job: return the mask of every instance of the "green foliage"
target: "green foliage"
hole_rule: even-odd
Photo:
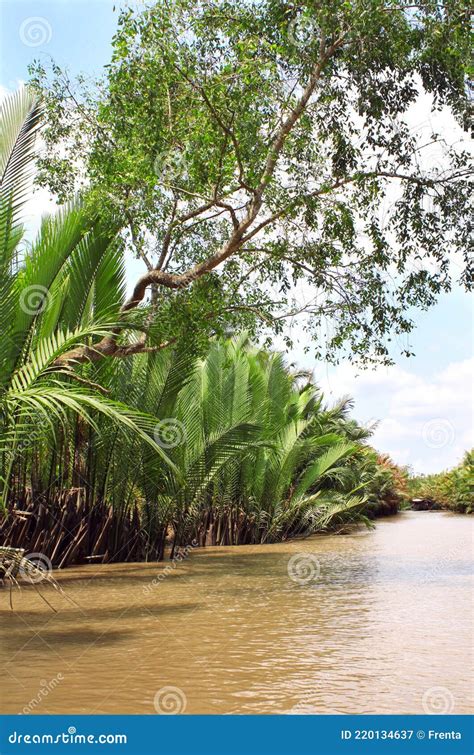
[[[115,426],[133,432],[144,442],[149,443],[166,463],[168,458],[149,432],[149,418],[105,396],[101,387],[76,373],[69,364],[59,364],[63,355],[111,332],[123,291],[123,268],[114,248],[111,236],[87,217],[78,204],[71,205],[43,223],[39,234],[31,249],[22,248],[21,206],[27,193],[37,122],[37,103],[30,93],[22,91],[5,101],[0,114],[3,138],[0,154],[3,181],[0,185],[0,270],[1,276],[0,333],[0,507],[5,507],[16,464],[27,446],[47,440],[49,445],[55,442],[58,432],[67,433],[78,418],[94,425],[96,415],[100,414]],[[105,276],[109,299],[101,297],[100,305],[94,306],[94,291],[104,285]],[[115,276],[118,286],[114,289],[110,275],[110,263],[115,263]],[[104,300],[110,305],[105,319]],[[112,302],[114,292],[118,298]]]
[[[169,536],[176,547],[190,542],[232,544],[273,541],[346,527],[398,509],[405,475],[365,444],[371,432],[350,418],[350,398],[328,408],[318,387],[291,372],[281,355],[251,345],[261,319],[280,332],[291,285],[310,281],[316,293],[308,327],[318,335],[325,317],[336,318],[329,351],[348,343],[356,356],[387,357],[386,337],[410,330],[406,307],[431,305],[437,293],[450,285],[447,258],[455,249],[463,254],[466,240],[464,155],[448,154],[449,171],[426,176],[417,163],[417,148],[401,118],[416,96],[416,75],[440,105],[448,103],[461,121],[465,116],[463,8],[425,3],[410,13],[380,2],[312,4],[299,10],[274,3],[174,0],[138,14],[122,13],[105,84],[97,96],[69,100],[60,70],[50,88],[44,89],[44,70],[36,66],[35,85],[42,90],[47,122],[43,180],[69,201],[54,217],[45,219],[31,248],[24,245],[21,212],[31,179],[32,161],[41,108],[29,89],[3,103],[0,151],[0,474],[2,505],[20,502],[27,487],[43,501],[50,492],[81,487],[90,503],[111,506],[117,513],[138,506],[136,526],[145,528],[152,552],[162,554]],[[445,496],[466,508],[472,479],[472,453],[463,467],[451,474]],[[125,259],[129,249],[145,260],[148,271],[127,301],[125,294]],[[378,211],[394,177],[402,182],[400,197],[385,229],[379,223]],[[303,44],[295,41],[295,22],[316,30]],[[81,182],[88,186],[79,199],[73,193]]]
[[[372,517],[396,514],[402,506],[406,505],[406,500],[408,496],[408,474],[407,470],[398,466],[386,455],[380,455],[370,449],[366,457],[365,464],[361,466],[359,472],[361,483],[365,483],[368,500],[367,513]]]
[[[409,492],[411,498],[419,498],[430,499],[446,508],[457,512],[472,513],[474,509],[474,449],[465,453],[463,460],[458,466],[451,470],[438,474],[414,477],[409,480]]]
[[[366,455],[362,442],[368,433],[349,418],[350,401],[346,398],[330,409],[325,407],[319,389],[291,374],[280,355],[253,348],[245,334],[233,339],[214,340],[203,350],[197,338],[191,350],[186,340],[164,350],[161,344],[123,359],[94,359],[98,347],[111,347],[117,355],[126,330],[132,343],[140,347],[143,324],[153,310],[153,304],[128,315],[124,308],[124,253],[113,232],[75,200],[43,222],[37,238],[29,248],[22,244],[21,205],[33,155],[37,105],[33,97],[20,93],[4,105],[3,114],[11,135],[3,144],[4,183],[0,186],[2,209],[0,228],[3,299],[0,304],[0,470],[2,506],[21,500],[27,487],[39,498],[74,487],[84,488],[90,503],[108,503],[120,512],[139,501],[141,521],[154,547],[172,534],[176,545],[192,541],[230,543],[270,541],[363,521],[364,485],[358,485],[357,457]],[[158,339],[152,322],[149,337]]]
[[[81,78],[76,85],[54,64],[51,78],[41,62],[32,67],[32,82],[42,96],[46,115],[46,153],[40,161],[41,181],[64,199],[87,187],[86,207],[93,213],[99,206],[105,227],[120,228],[123,247],[145,261],[148,279],[134,306],[150,286],[162,339],[198,339],[202,348],[208,336],[238,329],[265,330],[269,324],[292,342],[284,327],[285,317],[302,307],[289,302],[289,291],[304,284],[313,294],[305,305],[304,327],[315,340],[318,354],[332,358],[345,347],[351,359],[389,360],[390,339],[403,343],[412,327],[411,308],[428,308],[453,282],[449,259],[456,259],[462,282],[470,288],[474,276],[468,260],[468,158],[459,145],[451,148],[439,134],[426,137],[437,157],[427,166],[422,160],[426,145],[408,125],[406,115],[421,91],[431,95],[434,108],[448,107],[463,127],[468,128],[469,4],[463,0],[401,4],[396,0],[334,0],[291,5],[275,0],[158,1],[142,12],[122,11],[105,76],[90,90]]]
[[[280,355],[253,348],[244,334],[235,339],[212,343],[205,357],[198,358],[178,349],[95,365],[88,377],[107,385],[117,402],[127,402],[130,415],[139,411],[155,418],[154,437],[169,457],[168,465],[135,434],[120,434],[102,411],[87,430],[79,424],[73,432],[66,430],[55,447],[54,462],[58,467],[57,483],[60,488],[83,485],[94,501],[105,501],[120,511],[139,501],[143,525],[153,543],[172,533],[175,545],[184,545],[195,539],[200,543],[227,544],[276,541],[365,521],[370,479],[367,459],[374,454],[353,436],[365,437],[366,431],[349,418],[347,400],[328,409],[319,390],[313,384],[299,385],[300,379],[292,375]],[[17,477],[35,475],[38,494],[47,483],[45,474],[51,470],[51,449],[48,443],[23,448]]]

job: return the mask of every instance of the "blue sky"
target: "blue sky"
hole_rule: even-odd
[[[473,357],[474,313],[470,297],[458,289],[449,295],[444,295],[434,309],[416,316],[418,327],[409,340],[417,356],[409,360],[394,353],[395,366],[361,372],[346,363],[332,368],[314,362],[310,354],[303,354],[303,334],[298,338],[298,324],[293,324],[293,334],[299,344],[289,358],[311,369],[331,399],[349,392],[356,400],[355,416],[363,422],[379,420],[380,424],[374,436],[374,444],[381,451],[390,453],[396,462],[410,465],[418,472],[438,471],[457,464],[465,449],[473,445]],[[98,73],[109,60],[111,39],[115,29],[118,11],[112,0],[0,0],[1,25],[0,32],[0,84],[2,92],[16,89],[21,81],[27,81],[27,65],[35,58],[48,62],[51,58],[74,74],[81,72]],[[422,99],[412,117],[415,126],[431,119],[427,99]],[[32,203],[30,222],[36,226],[37,216],[49,206],[43,195]],[[449,137],[456,127],[445,113],[437,125]]]

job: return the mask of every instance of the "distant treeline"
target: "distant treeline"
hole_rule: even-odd
[[[437,474],[417,476],[408,480],[408,489],[410,498],[428,499],[435,502],[444,508],[463,513],[472,513],[474,509],[474,449],[466,453],[461,463],[454,469]]]

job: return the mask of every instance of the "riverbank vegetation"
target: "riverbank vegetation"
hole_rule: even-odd
[[[74,85],[55,64],[50,78],[41,63],[32,66],[32,86],[6,99],[1,108],[0,193],[0,470],[3,544],[44,553],[60,566],[81,561],[160,559],[186,545],[261,543],[342,528],[396,511],[403,494],[404,474],[368,446],[370,431],[351,418],[348,398],[330,406],[309,375],[295,373],[269,345],[276,333],[292,344],[285,320],[304,313],[303,333],[312,340],[317,358],[335,359],[341,349],[363,362],[390,362],[387,342],[412,330],[407,309],[430,306],[451,284],[449,256],[466,254],[467,157],[433,134],[446,162],[442,171],[422,168],[418,145],[402,120],[422,86],[466,124],[464,8],[445,16],[425,5],[408,15],[395,4],[332,3],[316,9],[285,9],[281,4],[213,1],[203,4],[174,0],[141,12],[121,12],[107,74],[92,93]],[[63,204],[53,217],[45,218],[33,243],[24,236],[23,213],[34,173]],[[398,200],[382,224],[379,209],[397,184]],[[311,304],[295,305],[292,293],[298,286],[312,289]],[[127,265],[132,255],[144,264],[144,274],[131,283]],[[467,269],[460,280],[469,288],[473,278]]]
[[[397,484],[392,466],[366,445],[371,433],[350,417],[351,401],[346,398],[329,407],[309,374],[292,372],[280,354],[253,347],[247,335],[213,341],[201,355],[177,346],[126,359],[79,365],[73,370],[62,362],[62,353],[111,328],[123,302],[125,275],[121,253],[93,228],[85,226],[81,209],[73,206],[52,221],[46,219],[38,239],[9,278],[7,299],[25,324],[25,334],[4,305],[1,310],[6,335],[3,370],[5,419],[2,431],[4,502],[8,512],[1,529],[5,544],[36,547],[62,565],[87,557],[97,560],[162,558],[169,540],[173,550],[195,541],[202,545],[269,542],[343,527],[397,509]],[[108,281],[108,315],[92,305],[97,290],[103,290]],[[40,293],[43,303],[33,313],[23,312],[27,296]],[[15,255],[15,239],[8,239],[9,255]],[[5,270],[13,270],[11,259]]]
[[[408,479],[408,491],[411,499],[422,499],[432,502],[440,507],[456,512],[467,513],[473,513],[474,509],[474,449],[466,453],[461,463],[453,469],[437,474],[413,477]]]

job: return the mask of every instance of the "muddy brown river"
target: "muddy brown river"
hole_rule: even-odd
[[[471,684],[473,625],[472,592],[473,518],[441,512],[409,512],[377,522],[376,529],[339,536],[322,536],[276,545],[191,549],[180,563],[85,566],[54,573],[64,589],[78,604],[77,608],[43,583],[38,587],[59,612],[54,615],[30,585],[13,595],[15,612],[9,610],[8,591],[0,590],[0,613],[2,682],[0,693],[1,713],[155,714],[159,712],[214,713],[474,713]]]

